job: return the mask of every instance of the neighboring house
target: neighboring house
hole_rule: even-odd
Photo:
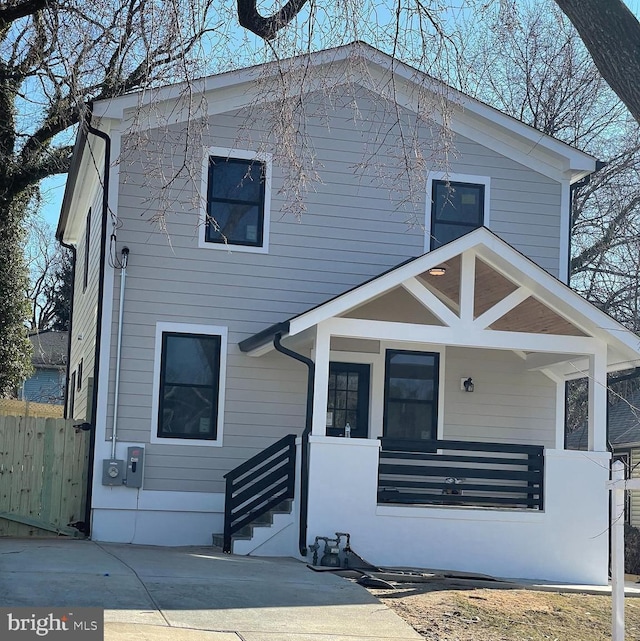
[[[307,211],[297,223],[283,194],[287,177],[278,140],[270,139],[266,88],[279,70],[270,64],[211,77],[204,82],[204,131],[186,146],[182,87],[170,87],[95,103],[88,127],[80,127],[57,235],[77,249],[70,374],[78,382],[80,364],[93,383],[78,387],[68,414],[95,425],[95,460],[91,491],[92,535],[96,540],[169,545],[208,544],[212,533],[223,533],[234,552],[302,556],[317,537],[349,531],[354,549],[375,565],[432,567],[580,583],[606,583],[608,566],[608,454],[605,435],[606,373],[640,364],[637,337],[567,287],[571,186],[595,170],[595,159],[466,96],[448,91],[449,172],[424,175],[426,187],[408,200],[398,140],[408,128],[426,149],[441,144],[437,122],[426,125],[416,117],[435,81],[365,45],[354,44],[304,59],[306,126],[320,179],[305,197]],[[590,374],[588,453],[564,448],[564,381],[582,372]],[[251,527],[259,507],[273,508],[293,495],[293,512],[274,514],[271,527]],[[148,219],[165,213],[166,234],[153,231]],[[246,540],[228,540],[232,528],[244,525]],[[380,168],[397,177],[391,193],[381,177]],[[169,183],[161,177],[182,166],[185,170]],[[163,173],[149,170],[152,159],[162,159]],[[407,226],[411,213],[425,224]]]
[[[18,394],[19,399],[33,402],[51,404],[64,404],[68,345],[69,337],[66,331],[47,330],[29,334],[29,339],[32,345],[32,357],[33,373],[24,383]]]
[[[622,460],[625,464],[628,477],[640,478],[640,390],[636,390],[628,394],[615,394],[609,397],[615,400],[609,404],[607,416],[607,439],[608,445],[614,459]],[[626,495],[625,519],[635,527],[640,527],[640,494],[635,491],[628,491]],[[566,435],[566,448],[574,450],[586,450],[588,445],[588,431],[586,425],[582,426]],[[631,375],[624,376],[627,380],[632,378],[637,381],[639,374],[635,372]],[[615,378],[608,384],[616,390]]]

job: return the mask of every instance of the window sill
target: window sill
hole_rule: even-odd
[[[201,238],[200,237],[198,245],[199,249],[210,249],[220,251],[224,251],[228,253],[249,253],[268,254],[268,243],[261,246],[241,245],[230,243],[220,243],[208,242]]]

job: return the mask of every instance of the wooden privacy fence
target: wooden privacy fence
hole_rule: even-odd
[[[85,510],[90,433],[75,429],[72,420],[0,415],[0,536],[50,536],[54,533],[82,537],[78,529],[69,525],[83,521]]]

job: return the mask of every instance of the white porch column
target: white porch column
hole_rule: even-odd
[[[561,450],[565,449],[565,416],[566,394],[566,387],[565,380],[555,377],[556,383],[556,440],[555,447],[557,450]]]
[[[588,405],[588,451],[606,451],[607,388],[607,370],[606,345],[600,345],[596,352],[589,356]]]
[[[312,435],[317,436],[326,436],[326,425],[330,350],[330,333],[326,323],[319,323],[316,327],[315,345],[314,349],[315,357],[314,397],[313,408]]]

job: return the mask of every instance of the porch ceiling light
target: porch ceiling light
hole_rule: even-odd
[[[436,266],[436,267],[429,268],[428,273],[433,276],[441,276],[445,275],[446,271],[446,267],[442,266]]]

